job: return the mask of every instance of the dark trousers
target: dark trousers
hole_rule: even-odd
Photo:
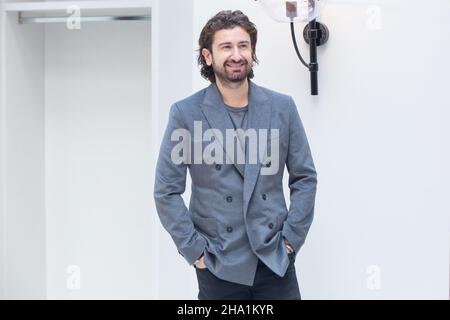
[[[294,263],[294,254],[289,254],[290,263],[286,273],[283,277],[278,276],[259,260],[254,282],[252,286],[243,285],[223,280],[218,278],[207,269],[200,269],[196,268],[196,272],[199,286],[198,300],[300,300],[301,298]]]

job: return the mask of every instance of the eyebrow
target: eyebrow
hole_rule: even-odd
[[[223,43],[219,43],[218,46],[226,45],[227,44],[231,44],[231,42],[221,42]],[[240,41],[239,44],[245,44],[243,43],[247,44],[250,44],[250,42],[246,40],[244,41]]]

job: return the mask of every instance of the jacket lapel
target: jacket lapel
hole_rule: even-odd
[[[220,92],[217,87],[215,83],[212,83],[207,89],[203,101],[200,106],[205,117],[211,129],[212,128],[217,129],[221,132],[224,144],[222,144],[223,149],[226,156],[234,165],[242,177],[244,177],[244,164],[239,164],[235,163],[234,159],[234,155],[230,155],[226,153],[226,129],[234,130],[234,127],[228,114]],[[237,147],[240,147],[239,143],[236,143]],[[214,131],[214,135],[217,137],[216,133]]]
[[[271,101],[265,93],[259,86],[250,81],[249,92],[248,128],[252,128],[256,130],[258,141],[258,143],[260,138],[259,131],[261,129],[265,129],[269,132],[270,131],[271,109]],[[244,217],[246,216],[248,205],[256,184],[259,174],[261,166],[259,155],[264,155],[267,147],[267,140],[266,143],[261,143],[262,150],[259,150],[259,142],[257,148],[258,155],[256,155],[257,163],[249,163],[249,147],[246,148],[246,159],[244,180],[243,199],[243,205]],[[268,132],[268,137],[271,135]]]
[[[223,142],[226,143],[226,129],[234,130],[234,127],[228,114],[220,92],[215,84],[211,84],[206,90],[203,101],[200,106],[205,117],[210,127],[217,129],[221,132],[223,138]],[[261,88],[249,80],[249,94],[248,121],[247,129],[255,129],[259,140],[259,129],[265,129],[270,132],[271,106],[271,102],[269,98]],[[244,217],[246,215],[249,202],[255,187],[259,174],[261,166],[259,155],[264,155],[267,147],[267,142],[261,144],[264,148],[259,151],[259,143],[257,149],[258,154],[252,156],[256,156],[256,163],[249,163],[250,155],[249,153],[250,149],[247,145],[245,154],[246,164],[233,164],[244,179],[243,198]],[[226,153],[226,147],[223,143],[222,146],[227,157],[234,162],[234,155],[230,155]],[[268,139],[271,134],[268,133]],[[246,145],[249,143],[247,139]],[[235,144],[239,147],[239,143]]]

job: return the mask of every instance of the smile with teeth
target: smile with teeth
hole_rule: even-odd
[[[241,68],[244,64],[245,63],[241,63],[239,64],[228,64],[225,66],[232,68]]]

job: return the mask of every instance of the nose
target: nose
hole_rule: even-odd
[[[242,60],[242,56],[241,56],[239,48],[237,47],[238,46],[234,47],[231,57],[231,58],[233,61],[234,62],[240,62],[238,61]]]

